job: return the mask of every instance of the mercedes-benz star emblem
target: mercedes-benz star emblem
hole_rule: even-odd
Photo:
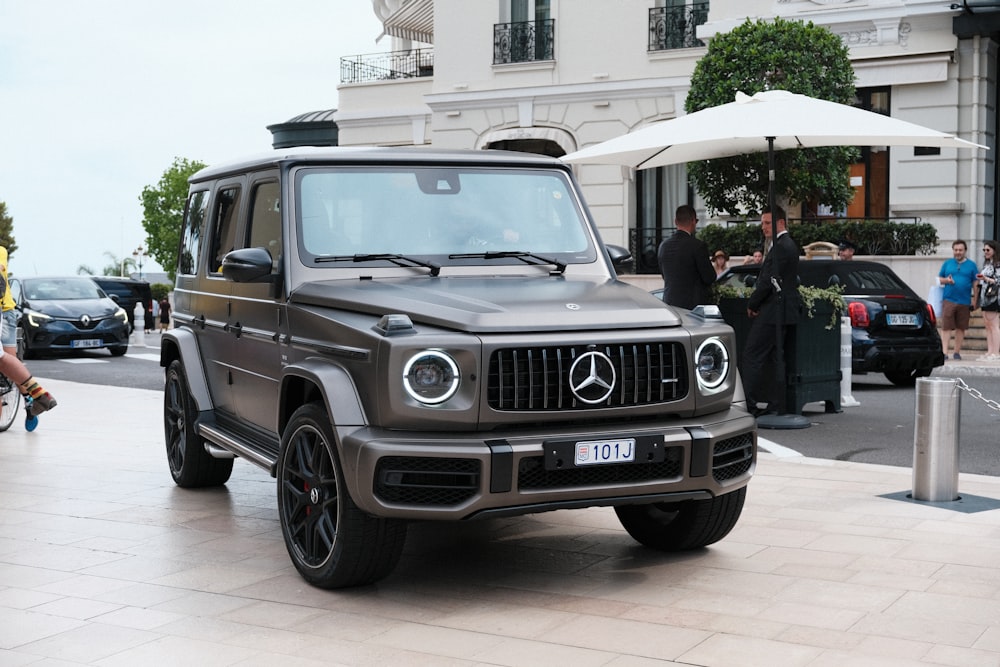
[[[309,492],[309,495],[311,504],[315,505],[319,503],[321,499],[320,489],[316,487],[312,487]]]
[[[598,404],[608,399],[614,389],[616,382],[616,373],[612,362],[605,354],[595,351],[589,351],[580,356],[571,366],[569,379],[572,393],[581,401],[588,404]]]

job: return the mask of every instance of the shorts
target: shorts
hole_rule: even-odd
[[[0,318],[0,348],[0,358],[5,353],[3,348],[9,348],[16,347],[17,341],[17,327],[16,314],[14,310],[11,310],[3,312]]]
[[[964,331],[968,329],[970,321],[971,311],[971,306],[959,304],[947,300],[943,300],[942,305],[941,324],[941,328],[948,331],[956,329]]]

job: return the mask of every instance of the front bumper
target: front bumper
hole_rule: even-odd
[[[21,321],[27,348],[33,351],[45,350],[62,351],[127,346],[129,339],[128,325],[120,320],[103,320],[91,329],[80,329],[69,321],[55,320],[48,322],[41,326],[34,327],[27,323],[26,319]]]
[[[345,475],[353,499],[361,509],[376,516],[415,519],[459,520],[486,516],[523,514],[564,508],[706,498],[737,490],[748,483],[755,467],[757,438],[754,419],[738,408],[704,419],[637,425],[615,424],[528,434],[519,431],[460,434],[439,433],[402,437],[384,430],[366,429],[340,434]],[[576,442],[613,441],[634,438],[638,455],[636,462],[585,466],[573,465],[572,452]]]

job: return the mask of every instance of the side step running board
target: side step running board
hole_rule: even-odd
[[[207,453],[216,458],[228,458],[234,456],[238,456],[266,470],[274,477],[276,461],[255,450],[249,448],[243,443],[211,424],[201,423],[196,426],[197,433],[209,441],[205,446]]]

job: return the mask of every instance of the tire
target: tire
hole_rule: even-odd
[[[299,408],[292,416],[283,434],[276,472],[278,509],[282,533],[290,558],[302,577],[309,583],[320,588],[330,589],[370,584],[388,575],[399,561],[405,541],[406,523],[400,520],[373,517],[358,508],[348,494],[335,445],[335,439],[329,419],[321,403],[310,403]]]
[[[926,377],[930,375],[932,369],[915,369],[911,370],[884,371],[884,375],[893,385],[904,387],[915,387],[916,379],[922,377]]]
[[[657,550],[671,552],[695,549],[715,543],[727,535],[735,525],[741,513],[746,498],[746,486],[738,490],[706,500],[619,506],[615,508],[619,520],[630,536],[643,545]]]
[[[20,392],[10,379],[0,376],[0,432],[8,430],[15,419],[22,400]]]
[[[175,359],[169,366],[166,372],[164,396],[164,431],[168,463],[172,477],[177,485],[184,488],[198,488],[225,484],[231,476],[234,460],[214,458],[205,449],[205,441],[195,432],[194,423],[197,416],[194,401],[190,394],[182,362]]]
[[[128,347],[126,344],[126,346],[110,347],[109,351],[112,357],[119,357],[123,356],[127,353]]]

